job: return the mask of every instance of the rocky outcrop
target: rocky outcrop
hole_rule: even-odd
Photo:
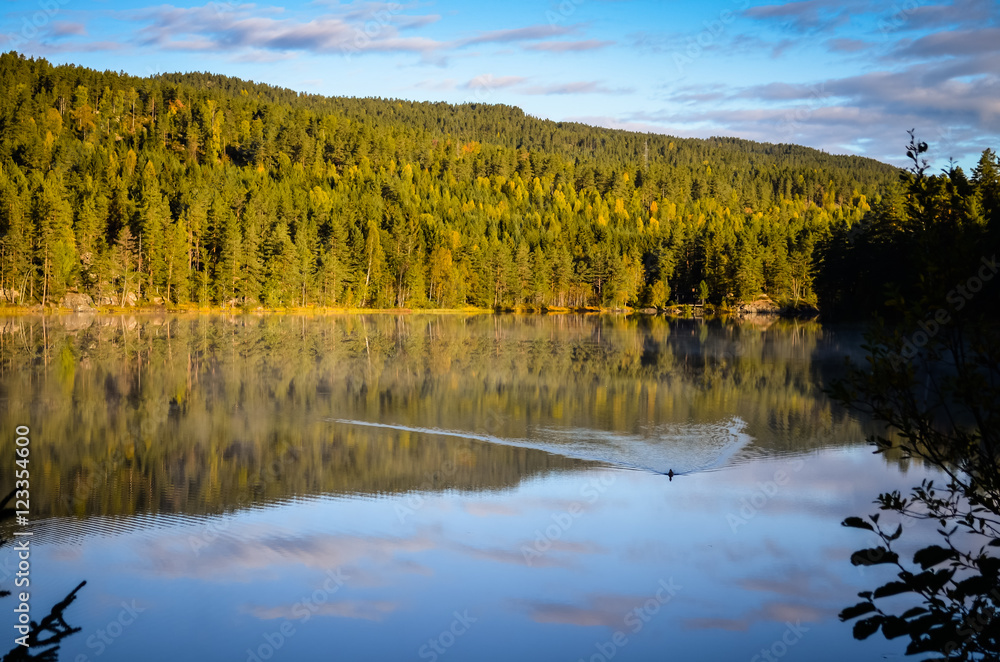
[[[783,307],[779,306],[767,297],[763,297],[750,303],[742,303],[737,306],[736,312],[740,319],[757,324],[762,322],[779,318],[789,318],[812,319],[818,316],[819,312],[815,307],[802,303],[797,306],[790,305]]]
[[[743,303],[739,304],[737,311],[740,316],[756,316],[760,315],[769,316],[776,316],[782,314],[782,309],[769,298],[765,297],[748,303]]]
[[[92,310],[94,306],[94,302],[90,296],[86,294],[74,293],[67,293],[60,302],[60,307],[70,309],[76,312],[82,312]]]
[[[121,296],[117,295],[113,297],[104,296],[100,302],[102,306],[114,306],[116,307],[124,305],[126,307],[136,306],[138,301],[136,294],[133,292],[128,292],[123,303]]]
[[[63,315],[57,316],[58,323],[67,331],[73,332],[89,328],[93,325],[96,318],[95,312],[75,312],[68,315]]]

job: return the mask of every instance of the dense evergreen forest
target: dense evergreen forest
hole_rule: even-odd
[[[870,159],[832,155],[795,145],[771,145],[730,138],[684,139],[539,120],[509,106],[322,97],[210,74],[174,74],[143,78],[50,63],[11,52],[0,56],[0,291],[7,302],[52,304],[69,292],[87,293],[104,305],[155,303],[256,306],[437,307],[655,306],[706,299],[713,303],[749,300],[762,293],[781,303],[816,303],[829,253],[829,300],[842,302],[851,289],[836,286],[845,270],[857,277],[854,235],[906,226],[905,186],[898,169]],[[980,197],[988,187],[978,172],[959,194]],[[969,212],[996,216],[995,199]]]

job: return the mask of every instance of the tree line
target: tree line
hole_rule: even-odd
[[[88,293],[101,304],[151,303],[248,306],[437,307],[663,306],[705,299],[713,303],[750,300],[763,293],[779,302],[816,304],[824,252],[852,229],[899,206],[899,170],[868,158],[834,156],[794,145],[771,145],[736,139],[684,139],[539,120],[509,106],[322,97],[210,74],[172,74],[144,78],[50,63],[11,52],[0,56],[0,80],[6,93],[0,100],[0,292],[13,303],[52,303],[69,292]]]

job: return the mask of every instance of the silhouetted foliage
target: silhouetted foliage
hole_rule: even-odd
[[[16,662],[20,661],[57,662],[60,642],[67,637],[80,631],[80,628],[72,628],[64,619],[64,611],[75,601],[77,594],[87,582],[83,581],[61,601],[52,607],[49,613],[39,621],[30,621],[28,633],[24,636],[26,645],[17,644],[2,658],[3,662]],[[12,490],[0,503],[0,521],[14,517],[14,510],[6,507],[17,492]],[[0,597],[6,597],[11,593],[4,590],[0,592]],[[0,539],[0,548],[9,541],[5,539]]]
[[[992,203],[1000,189],[996,157],[992,150],[985,150],[971,180],[954,163],[940,175],[927,176],[927,161],[920,156],[928,150],[927,143],[917,142],[912,135],[906,150],[914,165],[901,175],[902,189],[882,198],[860,222],[852,226],[843,225],[833,229],[830,237],[819,244],[815,289],[825,316],[867,318],[877,315],[899,322],[905,318],[908,311],[932,312],[941,306],[957,312],[967,308],[991,309],[997,298],[995,291],[981,297],[965,289],[966,280],[976,275],[984,260],[991,267],[1000,241],[1000,207]]]
[[[987,183],[981,178],[970,186],[955,168],[941,177],[926,177],[925,143],[916,143],[912,135],[908,154],[915,164],[907,176],[906,232],[889,233],[892,251],[907,245],[913,270],[898,273],[897,283],[907,275],[915,279],[890,305],[900,323],[893,326],[878,325],[868,337],[868,366],[854,367],[833,395],[884,422],[891,433],[871,438],[879,453],[890,450],[921,458],[946,476],[945,485],[926,480],[905,497],[898,492],[880,494],[876,502],[882,512],[893,514],[889,524],[876,514],[866,519],[851,516],[843,525],[875,532],[882,544],[856,553],[850,559],[854,565],[891,565],[897,577],[873,590],[860,593],[862,602],[841,612],[841,620],[854,620],[854,636],[863,640],[881,629],[886,638],[909,637],[908,654],[934,653],[950,660],[1000,660],[1000,424],[1000,335],[995,324],[997,311],[996,256],[996,211],[986,218],[971,212]],[[906,526],[922,522],[935,527],[941,541],[919,549],[908,562],[896,549]],[[908,596],[910,601],[883,600],[892,596]]]

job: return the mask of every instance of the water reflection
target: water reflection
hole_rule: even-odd
[[[868,504],[872,490],[907,484],[912,477],[886,473],[883,462],[866,451],[826,449],[802,457],[798,470],[788,457],[743,464],[721,471],[695,474],[669,484],[662,476],[610,468],[563,472],[524,482],[511,491],[427,491],[416,504],[407,493],[360,499],[328,497],[291,501],[209,518],[171,518],[168,524],[143,530],[91,531],[75,546],[42,546],[38,561],[49,582],[57,583],[86,567],[96,591],[86,611],[74,614],[88,633],[66,652],[94,655],[85,643],[126,603],[138,598],[142,616],[100,658],[171,660],[173,633],[182,628],[193,647],[187,659],[245,661],[291,627],[274,659],[325,659],[332,646],[344,660],[421,659],[417,651],[448,628],[456,613],[476,619],[443,659],[476,660],[589,660],[620,631],[629,639],[614,659],[748,659],[780,638],[790,622],[803,633],[792,659],[828,660],[869,659],[893,652],[892,642],[855,642],[835,617],[842,604],[871,580],[845,561],[860,539],[836,526],[841,517]],[[782,469],[790,476],[778,492],[746,514],[743,504]],[[747,520],[734,528],[731,513]]]
[[[16,606],[12,607],[16,619],[14,625],[14,646],[3,658],[3,662],[33,661],[42,662],[53,662],[57,660],[61,642],[66,638],[79,632],[81,628],[69,625],[65,617],[65,611],[76,599],[79,591],[86,585],[86,581],[81,582],[61,600],[50,608],[49,613],[37,621],[30,618],[32,603],[30,596],[30,564],[26,567],[20,567],[20,560],[30,561],[32,537],[18,538],[14,549],[19,550],[16,557],[18,569],[12,590],[0,589],[0,598],[11,596]],[[15,510],[10,507],[16,493],[12,490],[0,503],[0,521],[5,523],[15,517]],[[12,541],[6,538],[0,537],[0,548]],[[6,572],[4,578],[9,579],[14,572]],[[12,568],[8,559],[7,568]]]
[[[0,423],[32,426],[34,532],[39,604],[55,604],[85,575],[89,583],[66,617],[82,634],[64,641],[65,660],[474,660],[573,660],[750,659],[782,642],[785,659],[844,660],[897,654],[893,641],[856,642],[835,616],[870,581],[846,560],[865,540],[837,524],[847,515],[866,511],[875,492],[918,482],[926,470],[872,454],[862,443],[866,426],[833,406],[821,391],[856,347],[853,334],[801,323],[777,323],[765,328],[590,316],[368,316],[323,317],[254,316],[74,317],[0,320]],[[137,616],[103,640],[126,605]],[[13,453],[5,437],[0,453]]]
[[[662,426],[652,429],[643,430],[641,434],[617,434],[583,428],[568,427],[562,429],[542,427],[528,428],[528,437],[514,438],[480,434],[468,431],[424,428],[346,419],[330,419],[333,424],[368,427],[426,435],[481,441],[495,444],[540,450],[567,457],[602,462],[620,467],[654,472],[668,476],[670,480],[676,475],[718,468],[726,464],[752,440],[744,432],[746,423],[738,419],[716,424]]]
[[[0,421],[9,427],[31,419],[39,452],[52,459],[46,492],[37,496],[40,515],[130,515],[147,512],[213,513],[294,496],[327,493],[387,493],[427,489],[503,489],[532,476],[575,469],[604,461],[679,473],[743,458],[856,442],[864,436],[858,424],[836,409],[821,392],[822,383],[841,365],[843,339],[808,322],[777,323],[766,330],[687,321],[570,316],[371,316],[325,317],[99,317],[19,318],[0,321],[0,395],[5,402]],[[394,426],[391,430],[339,424],[337,420]],[[458,440],[419,432],[432,429],[460,436]]]

